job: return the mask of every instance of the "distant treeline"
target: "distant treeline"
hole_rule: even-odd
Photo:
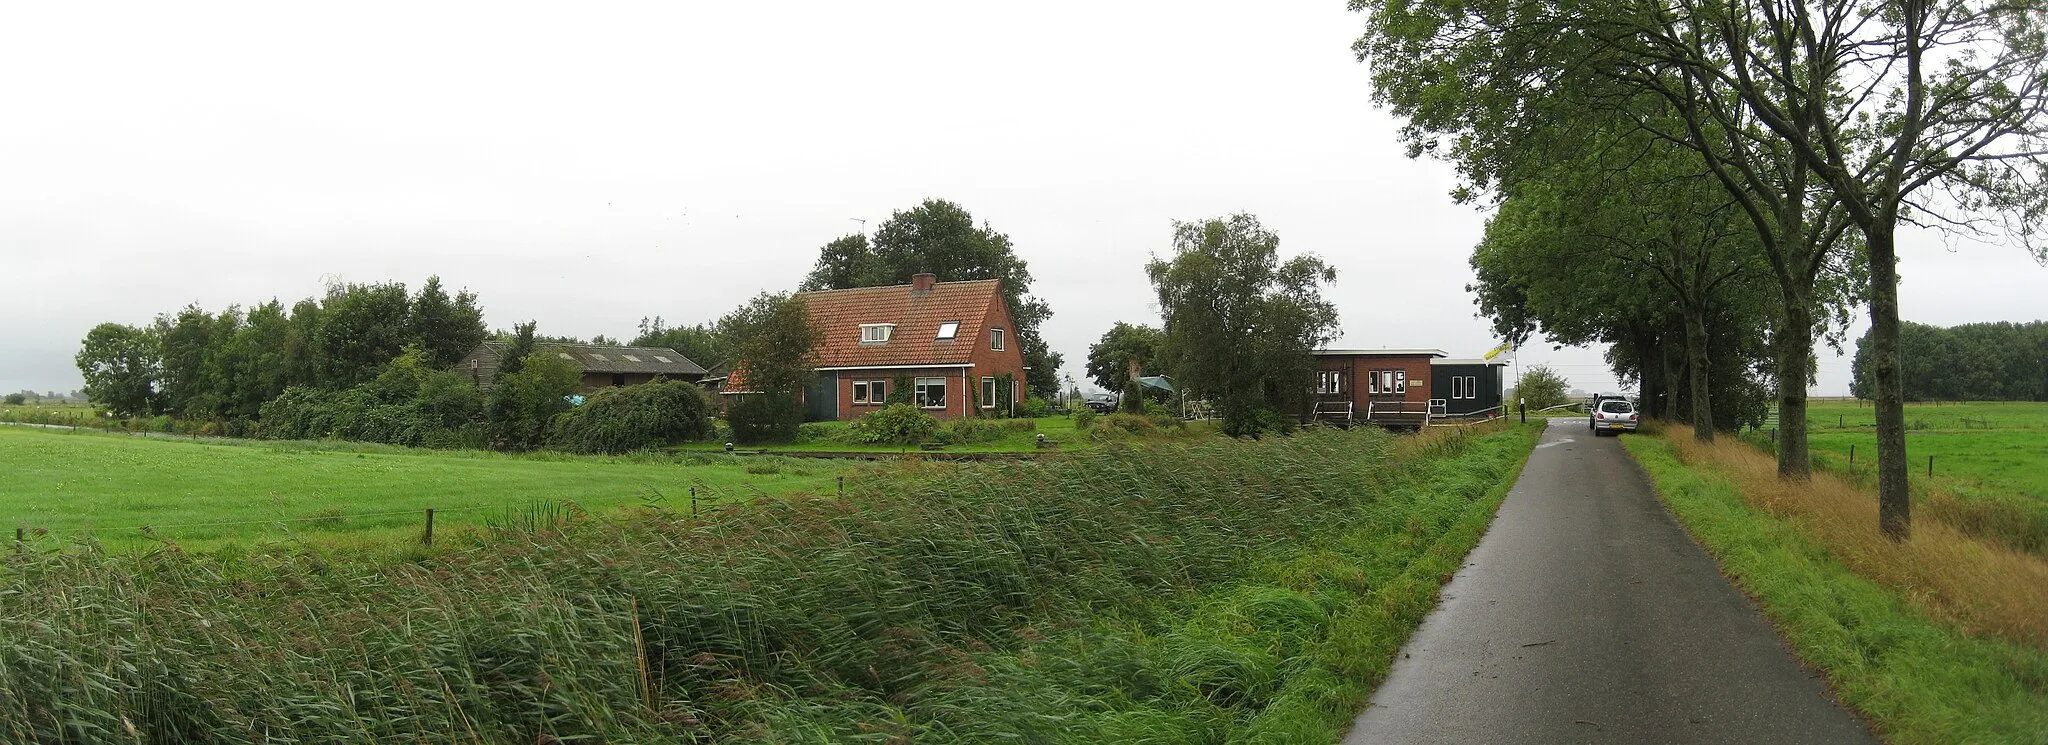
[[[581,370],[551,354],[534,354],[535,323],[524,323],[502,337],[512,346],[487,389],[451,368],[489,336],[476,295],[465,290],[449,296],[435,276],[413,294],[398,282],[333,285],[323,299],[302,299],[288,310],[275,299],[244,310],[236,305],[216,314],[193,305],[141,327],[106,322],[90,330],[75,361],[87,382],[85,392],[96,403],[125,418],[149,418],[148,428],[170,430],[174,419],[203,423],[207,431],[228,435],[290,439],[342,439],[413,446],[516,449],[551,447],[590,452],[615,452],[712,435],[708,401],[694,384],[679,382],[600,391],[579,409],[565,399],[579,386]]]
[[[449,368],[488,336],[476,295],[465,290],[450,296],[434,276],[413,294],[401,282],[332,285],[323,299],[306,298],[287,308],[276,298],[250,307],[231,306],[216,314],[194,305],[159,316],[145,327],[103,322],[88,333],[76,358],[90,399],[123,416],[166,415],[187,419],[256,418],[262,406],[293,386],[342,390],[369,381],[410,347],[420,350],[420,362],[430,368]]]
[[[1904,396],[1909,401],[1950,400],[2011,400],[2048,401],[2048,320],[2024,323],[2002,322],[1965,324],[1947,328],[1904,321],[1900,332]],[[1868,333],[1859,341],[1853,363],[1852,395],[1870,399],[1873,390]]]

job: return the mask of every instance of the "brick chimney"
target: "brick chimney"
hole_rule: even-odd
[[[937,280],[935,274],[926,272],[913,275],[910,289],[911,295],[928,295],[933,290]]]

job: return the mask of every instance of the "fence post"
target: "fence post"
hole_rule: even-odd
[[[837,477],[838,493],[839,498],[843,499],[844,495],[845,478],[844,475]]]
[[[1928,459],[1927,476],[1931,478],[1934,472],[1934,456],[1930,455]]]
[[[22,526],[17,526],[15,533],[15,552],[18,554],[25,553],[25,528]]]
[[[1852,467],[1855,462],[1855,446],[1856,445],[1852,444],[1849,453],[1849,463]]]
[[[697,517],[698,513],[697,488],[693,485],[689,491],[690,495],[691,513],[693,518]]]
[[[432,546],[433,536],[435,511],[432,507],[425,510],[425,528],[423,538],[423,545],[428,546]]]

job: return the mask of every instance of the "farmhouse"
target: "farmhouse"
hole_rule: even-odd
[[[931,273],[915,274],[910,284],[799,293],[820,336],[812,352],[817,375],[802,394],[808,421],[855,419],[890,402],[911,403],[942,419],[1008,412],[1022,397],[1025,373],[1022,351],[999,280],[941,282]],[[729,377],[720,394],[730,396],[750,394],[741,372]]]
[[[582,372],[579,389],[585,392],[607,387],[641,384],[660,378],[694,382],[706,376],[706,369],[676,351],[666,348],[535,343],[535,353],[553,354],[576,365]],[[507,341],[485,341],[458,363],[457,370],[467,376],[479,387],[488,387],[511,347]]]
[[[1431,410],[1438,416],[1463,417],[1503,416],[1507,411],[1503,406],[1504,368],[1508,364],[1506,360],[1494,361],[1477,358],[1464,359],[1431,359],[1431,383],[1433,392],[1430,401]]]
[[[1398,427],[1426,427],[1430,413],[1432,360],[1448,356],[1444,351],[1432,349],[1326,349],[1315,351],[1316,369],[1315,393],[1307,419],[1342,424],[1365,422]]]

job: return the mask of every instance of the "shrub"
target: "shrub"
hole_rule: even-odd
[[[1037,397],[1028,397],[1018,406],[1018,416],[1032,418],[1039,418],[1051,416],[1053,412],[1052,404],[1044,399]]]
[[[804,412],[800,401],[793,395],[777,393],[761,394],[750,393],[734,397],[728,408],[727,421],[731,428],[734,442],[745,445],[764,444],[782,444],[794,442],[798,435]]]
[[[932,440],[939,431],[939,423],[930,414],[910,404],[891,404],[864,416],[850,426],[856,441],[867,444],[889,444],[910,445]]]
[[[952,421],[945,425],[944,430],[948,442],[958,444],[999,441],[1013,433],[1036,431],[1036,422],[1024,419],[965,418]]]
[[[1083,409],[1075,414],[1073,418],[1077,429],[1086,430],[1093,426],[1099,415],[1091,409]]]
[[[694,384],[681,381],[668,381],[600,390],[589,397],[584,405],[561,419],[556,443],[564,449],[588,453],[621,453],[685,441],[707,439],[712,433],[702,394]]]
[[[14,406],[23,405],[26,401],[24,394],[18,393],[9,393],[4,398],[4,404]]]

